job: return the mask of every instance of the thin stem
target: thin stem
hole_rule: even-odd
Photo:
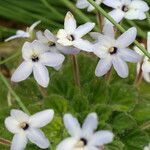
[[[149,12],[146,13],[148,23],[150,26],[150,16]]]
[[[106,73],[105,78],[108,84],[109,84],[110,80],[112,75],[113,67],[111,67],[107,74]]]
[[[145,130],[150,128],[150,120],[146,122],[142,125],[139,127],[143,130]]]
[[[119,24],[110,16],[108,14],[102,7],[98,5],[92,0],[88,0],[88,2],[91,4],[102,14],[113,24],[119,29],[117,30],[120,30],[123,34],[126,30]],[[135,40],[134,43],[148,58],[150,58],[150,54],[139,42]]]
[[[21,100],[20,98],[15,92],[12,88],[10,84],[8,82],[6,78],[0,73],[0,77],[2,81],[3,81],[5,85],[8,89],[12,95],[12,97],[13,95],[15,99],[24,112],[27,112],[25,113],[30,114],[28,110]]]
[[[6,59],[5,59],[1,61],[0,60],[0,65],[1,65],[13,59],[14,58],[15,58],[20,55],[20,52],[16,52],[16,53],[12,55]]]
[[[77,60],[76,55],[71,55],[73,68],[73,72],[75,83],[79,88],[80,86],[80,80],[79,71],[78,64]]]
[[[11,141],[8,140],[1,137],[0,138],[0,144],[5,145],[11,145]]]
[[[100,32],[102,32],[103,28],[103,20],[104,22],[103,18],[104,19],[102,15],[98,12],[97,13],[97,18],[99,26]]]

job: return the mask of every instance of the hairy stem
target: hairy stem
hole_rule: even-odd
[[[11,141],[8,140],[1,137],[0,138],[0,144],[5,145],[11,145]]]
[[[80,80],[79,71],[78,64],[77,60],[76,55],[71,55],[73,68],[73,72],[75,83],[79,88],[80,86]]]

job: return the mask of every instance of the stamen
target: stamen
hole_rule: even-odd
[[[72,35],[68,35],[67,39],[68,37],[68,40],[73,41],[75,40],[75,37]]]
[[[55,42],[50,41],[48,44],[49,44],[49,47],[54,47],[56,45]]]
[[[111,55],[117,53],[118,50],[117,47],[111,47],[109,50],[109,52]]]
[[[75,146],[77,148],[82,148],[87,145],[88,141],[86,139],[82,138],[81,137],[80,141],[77,142]]]
[[[33,62],[38,62],[39,61],[39,57],[37,55],[33,55],[32,58],[31,58]]]
[[[26,123],[24,122],[20,124],[20,126],[23,130],[27,130],[29,127],[30,126]]]
[[[122,7],[122,11],[127,12],[129,10],[128,6],[124,5]]]

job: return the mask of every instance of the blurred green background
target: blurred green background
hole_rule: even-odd
[[[68,136],[62,122],[63,113],[70,112],[79,118],[80,122],[83,122],[84,118],[90,112],[97,112],[99,119],[99,129],[105,129],[112,130],[115,135],[115,141],[104,148],[107,150],[142,150],[150,141],[150,85],[144,81],[137,87],[134,83],[136,74],[136,64],[130,64],[130,76],[126,79],[119,78],[114,71],[109,82],[106,81],[104,77],[99,78],[95,77],[94,71],[98,60],[93,54],[81,53],[78,55],[78,59],[81,82],[81,88],[77,88],[74,84],[71,61],[70,56],[66,56],[66,60],[60,72],[58,72],[52,69],[49,69],[51,81],[47,89],[43,91],[37,85],[32,76],[25,81],[15,84],[10,82],[10,76],[14,69],[19,65],[22,60],[21,56],[19,55],[15,56],[16,52],[21,51],[22,44],[25,42],[25,39],[18,39],[4,44],[4,39],[15,33],[19,29],[25,30],[27,26],[29,26],[37,20],[41,20],[43,22],[35,29],[43,30],[48,29],[56,33],[58,29],[63,27],[63,23],[64,17],[67,11],[71,11],[77,19],[78,25],[90,21],[97,22],[95,12],[89,13],[85,10],[80,10],[75,7],[75,0],[0,0],[0,58],[2,62],[12,56],[16,57],[3,64],[0,61],[0,69],[9,84],[27,107],[32,114],[47,108],[53,108],[55,111],[55,119],[48,126],[43,129],[51,142],[52,146],[51,150],[55,150],[57,144],[64,138]],[[10,109],[15,108],[20,109],[14,97],[10,94],[10,90],[5,86],[4,82],[0,80],[0,138],[11,140],[13,135],[7,131],[4,125],[4,119],[9,115]],[[141,41],[146,40],[147,31],[150,31],[150,27],[148,24],[147,20],[139,21],[128,21],[126,20],[121,23],[126,29],[132,26],[136,26],[138,29],[138,40]],[[29,142],[29,144],[26,149],[29,150],[38,150],[39,148]],[[5,150],[9,150],[9,145],[6,145],[0,142],[0,149]],[[103,6],[107,12],[111,10]],[[11,106],[8,105],[10,101],[13,102]],[[98,24],[95,29],[97,32],[98,28]],[[150,0],[146,0],[150,4]]]

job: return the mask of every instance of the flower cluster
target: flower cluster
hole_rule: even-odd
[[[25,149],[26,145],[28,142],[28,140],[35,144],[42,149],[46,149],[50,146],[50,142],[49,141],[44,134],[40,129],[41,128],[45,126],[50,122],[51,122],[54,116],[54,112],[51,108],[46,110],[42,111],[30,116],[23,112],[19,110],[11,110],[10,116],[5,119],[5,125],[8,130],[12,133],[15,134],[13,138],[11,146],[11,150],[21,150]],[[111,131],[99,131],[95,133],[94,132],[94,131],[97,127],[98,123],[97,119],[97,115],[96,113],[92,113],[87,116],[87,117],[82,127],[82,129],[80,126],[76,118],[75,118],[70,114],[68,114],[64,115],[64,122],[65,126],[68,130],[72,137],[68,138],[63,141],[57,146],[57,150],[71,150],[80,148],[81,150],[88,149],[98,150],[98,147],[103,146],[108,143],[112,143],[114,135]]]

